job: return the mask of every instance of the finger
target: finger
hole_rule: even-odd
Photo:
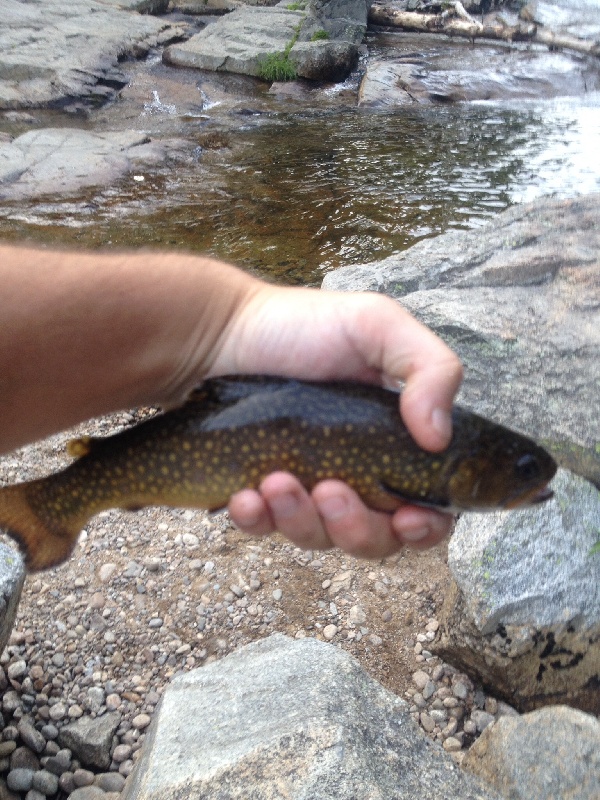
[[[380,296],[376,308],[371,308],[363,295],[363,309],[351,334],[356,348],[362,350],[369,364],[391,381],[405,380],[401,401],[402,417],[419,445],[429,450],[438,451],[449,445],[451,433],[451,410],[454,397],[462,379],[462,366],[457,356],[437,335],[419,322],[395,301]]]
[[[413,506],[406,506],[399,509],[394,515],[392,521],[392,526],[396,536],[401,543],[414,549],[424,549],[434,546],[444,539],[451,532],[456,519],[451,515]]]
[[[268,507],[260,493],[250,489],[245,489],[231,496],[228,506],[230,516],[234,523],[247,534],[258,536],[266,535],[272,533],[276,528]]]
[[[320,483],[313,489],[312,496],[328,536],[332,543],[348,553],[357,557],[376,559],[388,556],[401,549],[402,544],[392,530],[392,518],[390,514],[370,510],[362,502],[356,493],[343,483],[335,480],[328,480]]]
[[[269,509],[270,515],[275,524],[276,529],[298,546],[304,549],[330,549],[332,543],[323,525],[311,496],[294,476],[285,472],[276,472],[266,477],[260,485],[260,491]]]

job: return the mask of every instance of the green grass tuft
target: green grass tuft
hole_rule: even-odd
[[[288,59],[288,52],[284,53],[270,53],[260,62],[258,76],[265,81],[287,81],[296,79],[297,75],[296,69],[292,62]]]
[[[311,37],[311,41],[330,40],[330,35],[326,30],[321,29],[316,31]]]

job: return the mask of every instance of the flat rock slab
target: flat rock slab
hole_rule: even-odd
[[[337,647],[312,639],[296,640],[277,634],[247,646],[221,660],[176,678],[166,691],[145,740],[143,752],[121,795],[122,800],[177,800],[181,798],[237,800],[274,800],[285,797],[291,800],[366,800],[373,798],[447,800],[470,800],[500,797],[458,769],[451,758],[424,736],[409,714],[407,705],[370,678],[353,658]]]
[[[166,157],[165,144],[152,144],[146,135],[131,131],[104,133],[94,133],[72,128],[58,129],[49,128],[30,131],[7,143],[0,143],[0,199],[19,199],[43,195],[58,195],[72,193],[87,187],[108,185],[119,179],[135,166],[148,161],[155,163]]]
[[[97,0],[76,0],[66,3],[61,0],[33,0],[27,3],[16,0],[2,0],[0,35],[0,109],[39,107],[62,103],[75,98],[91,98],[102,102],[126,81],[118,66],[118,59],[128,55],[139,57],[153,47],[183,36],[184,27],[155,18],[124,10],[123,6],[139,8],[141,2],[101,2]]]
[[[345,78],[356,62],[358,55],[356,40],[360,40],[366,28],[366,4],[362,4],[362,20],[344,20],[315,17],[302,10],[291,10],[285,2],[273,7],[241,7],[205,28],[186,42],[172,45],[166,49],[163,56],[166,63],[180,66],[260,76],[262,66],[268,56],[287,52],[298,76],[311,80],[336,81]],[[315,31],[328,31],[331,40],[310,41]]]
[[[600,415],[598,411],[598,387],[600,383],[600,232],[600,194],[568,200],[546,198],[508,210],[474,231],[450,232],[422,242],[381,262],[347,267],[328,273],[323,283],[324,288],[382,291],[396,298],[456,350],[467,368],[459,401],[482,414],[537,438],[552,450],[559,463],[600,485]]]

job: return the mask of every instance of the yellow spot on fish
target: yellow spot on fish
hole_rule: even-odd
[[[91,444],[92,440],[90,436],[85,436],[70,440],[67,444],[67,452],[70,457],[81,457],[87,455],[91,450]]]

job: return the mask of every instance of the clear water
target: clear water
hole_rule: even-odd
[[[16,204],[0,203],[0,236],[88,246],[132,246],[181,247],[210,253],[286,283],[319,283],[324,272],[340,266],[380,259],[451,228],[473,228],[509,205],[551,193],[564,196],[600,190],[600,97],[597,93],[574,99],[560,99],[505,107],[489,104],[424,107],[385,112],[350,109],[269,113],[241,118],[237,128],[228,134],[231,147],[211,151],[201,147],[200,122],[180,123],[192,140],[187,161],[143,170],[141,175],[130,175],[118,186],[66,200],[47,198]],[[154,94],[139,121],[141,128],[149,112],[176,122],[176,108]]]

